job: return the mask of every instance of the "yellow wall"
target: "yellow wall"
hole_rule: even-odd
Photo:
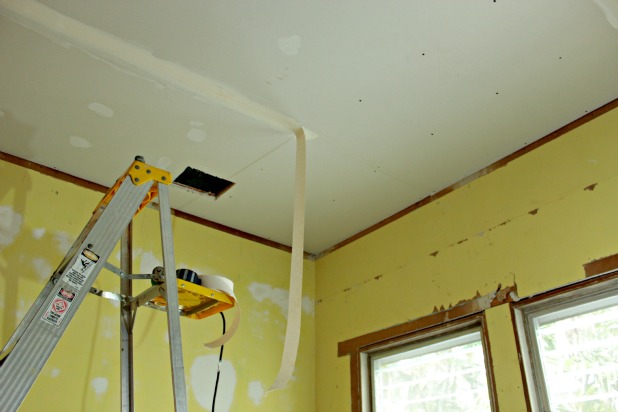
[[[286,323],[282,305],[286,303],[291,254],[179,219],[173,219],[176,263],[178,267],[188,267],[202,274],[222,274],[232,280],[243,311],[242,323],[235,337],[226,345],[216,411],[292,411],[307,412],[315,410],[315,331],[314,312],[315,282],[313,262],[305,261],[303,326],[297,368],[287,390],[270,393],[265,399],[262,394],[274,380],[279,366]],[[0,320],[1,341],[6,341],[89,218],[102,195],[5,162],[0,162]],[[24,411],[101,411],[120,410],[119,344],[119,309],[112,302],[88,295],[20,409]],[[173,410],[173,403],[165,313],[142,308],[138,311],[135,329],[135,402],[137,411]],[[200,321],[181,319],[186,378],[190,411],[209,410],[219,351],[203,347],[202,343],[221,334],[221,319],[219,315]],[[134,273],[148,273],[161,262],[158,213],[147,208],[134,221]],[[103,270],[94,287],[118,292],[118,277]],[[118,254],[115,250],[111,260],[117,265]],[[235,313],[232,309],[227,315],[229,324]]]
[[[493,172],[316,261],[317,289],[316,300],[317,360],[317,410],[323,412],[350,410],[349,357],[337,358],[337,343],[361,335],[429,314],[433,309],[489,293],[498,287],[516,284],[521,298],[584,278],[583,263],[618,252],[618,113],[615,109]],[[500,411],[525,411],[522,379],[518,362],[509,308],[505,305],[486,311]]]
[[[285,322],[282,310],[289,270],[290,254],[174,218],[174,232],[177,265],[189,267],[203,274],[223,274],[232,279],[244,313],[241,329],[225,350],[217,411],[307,411],[336,412],[350,410],[349,358],[337,358],[338,342],[429,314],[435,308],[492,292],[496,287],[516,284],[522,297],[584,278],[583,263],[618,252],[618,163],[614,158],[618,150],[618,108],[375,232],[313,263],[305,261],[305,308],[298,366],[288,389],[262,398],[258,395],[273,381],[280,359]],[[6,340],[87,220],[101,195],[11,164],[0,162],[0,328],[2,340]],[[109,302],[89,295],[22,406],[25,411],[98,411],[117,410],[119,401],[118,307]],[[172,400],[164,314],[143,309],[138,314],[135,335],[136,359],[136,410],[172,410]],[[523,387],[508,306],[499,306],[486,312],[500,409],[504,411],[524,411]],[[200,343],[216,336],[221,328],[219,316],[201,321],[182,320],[183,343],[190,410],[211,410],[207,385],[214,380],[216,351],[203,348]],[[160,262],[157,214],[148,209],[135,220],[134,272],[149,271]],[[103,273],[94,286],[117,292],[117,277]],[[311,307],[315,298],[315,321]]]

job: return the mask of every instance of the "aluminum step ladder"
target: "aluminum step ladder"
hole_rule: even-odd
[[[113,295],[121,301],[123,325],[121,334],[122,380],[121,406],[123,411],[133,411],[132,374],[132,326],[136,308],[142,305],[154,306],[167,312],[174,401],[176,411],[187,411],[187,402],[179,316],[178,285],[175,273],[175,266],[168,187],[172,180],[169,172],[147,165],[141,157],[137,157],[127,171],[108,192],[97,207],[89,221],[20,324],[2,350],[0,357],[0,404],[3,411],[14,411],[18,409],[87,294],[93,293],[106,297]],[[130,286],[131,276],[113,268],[107,261],[115,246],[128,233],[134,215],[156,198],[158,198],[163,259],[163,267],[156,270],[152,276],[160,282],[136,297],[130,297]],[[104,267],[117,273],[121,278],[121,295],[98,291],[91,286]],[[125,254],[121,259],[126,270],[130,271],[130,261]],[[154,305],[150,301],[156,297],[165,304]],[[211,306],[220,302],[214,301],[203,306]],[[149,275],[135,275],[136,278],[145,278]]]

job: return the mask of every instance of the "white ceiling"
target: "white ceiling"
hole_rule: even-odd
[[[177,176],[187,165],[237,184],[217,200],[176,188],[171,191],[173,208],[282,244],[291,244],[294,180],[295,128],[303,126],[314,139],[307,142],[306,252],[318,253],[471,174],[618,97],[618,0],[493,0],[288,1],[190,0],[178,1],[134,0],[0,0],[0,150],[109,187],[137,155]]]

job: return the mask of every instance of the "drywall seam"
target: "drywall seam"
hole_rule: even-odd
[[[293,132],[302,126],[299,122],[290,117],[252,100],[214,80],[198,74],[180,65],[155,57],[147,50],[130,44],[122,39],[101,30],[94,28],[62,14],[34,0],[0,0],[0,14],[64,46],[74,47],[89,55],[124,71],[155,82],[181,89],[195,96],[225,107],[268,125],[276,129]],[[316,134],[305,129],[306,138],[318,137]]]

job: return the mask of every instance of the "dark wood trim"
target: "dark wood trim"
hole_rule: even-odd
[[[468,184],[475,180],[507,165],[511,162],[528,153],[581,126],[614,109],[618,108],[618,98],[600,107],[530,144],[503,158],[467,177],[421,200],[385,219],[375,224],[323,251],[315,255],[316,260],[323,257],[359,239],[420,208],[437,200],[459,188]]]
[[[520,342],[516,319],[515,307],[512,303],[510,306],[511,319],[513,330],[515,340],[519,366],[521,379],[523,384],[524,396],[527,410],[532,412],[532,406],[528,385],[523,359],[522,351],[522,347]]]
[[[362,404],[361,371],[362,363],[360,357],[360,352],[356,351],[355,353],[351,354],[350,361],[351,390],[351,408],[352,412],[362,412]]]
[[[499,412],[499,405],[494,373],[493,359],[486,318],[485,310],[478,315],[480,318],[482,339],[485,350],[486,371],[490,393],[490,399],[492,410],[494,412]]]
[[[107,194],[109,188],[99,184],[83,179],[74,176],[49,167],[38,164],[16,156],[5,153],[0,151],[0,160],[20,166],[63,181],[75,184],[84,188]]]
[[[105,186],[83,179],[77,177],[37,163],[6,153],[0,151],[0,160],[20,166],[60,180],[74,184],[81,187],[103,193],[107,193],[109,188]],[[291,247],[266,239],[205,219],[174,209],[172,209],[172,214],[177,217],[188,221],[245,239],[284,251],[291,252]],[[313,259],[315,255],[305,252],[304,255],[306,259]]]
[[[412,320],[408,322],[370,333],[338,343],[338,356],[340,357],[353,354],[364,348],[377,344],[380,344],[390,340],[439,325],[474,314],[479,313],[491,307],[515,301],[517,289],[516,285],[502,288],[491,294],[483,296],[479,296],[456,305],[448,309],[436,312],[426,316]]]
[[[618,279],[618,270],[610,273],[604,273],[594,276],[589,277],[552,289],[525,297],[521,298],[512,305],[515,310],[520,306],[529,304],[535,302],[580,289],[599,283],[601,283],[615,279]]]
[[[583,265],[587,277],[589,277],[617,270],[618,268],[618,254],[614,254],[609,256],[592,261]]]

